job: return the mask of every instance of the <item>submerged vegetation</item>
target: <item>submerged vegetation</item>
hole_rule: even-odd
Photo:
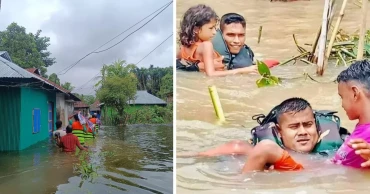
[[[92,162],[92,158],[94,154],[93,152],[89,151],[80,151],[80,152],[76,152],[76,154],[78,153],[79,155],[79,162],[74,164],[73,168],[73,172],[81,176],[82,181],[87,181],[92,182],[99,176],[98,173],[100,166],[95,163]],[[115,154],[112,152],[100,152],[97,157],[102,158],[109,157],[113,157]]]
[[[352,62],[356,61],[358,50],[359,37],[358,33],[352,34],[348,34],[341,28],[336,35],[334,44],[332,46],[328,61],[335,61],[335,66],[343,65],[346,66],[350,65]],[[272,75],[269,69],[265,63],[261,61],[257,61],[258,71],[261,76],[256,82],[257,87],[273,86],[281,84],[281,78]],[[299,45],[294,34],[293,35],[293,39],[297,47],[299,54],[279,64],[280,65],[285,65],[294,60],[293,64],[296,64],[298,60],[311,65],[316,66],[317,59],[312,51],[314,51],[314,49],[309,50]],[[369,59],[370,59],[370,30],[367,30],[365,37],[365,41],[363,53],[364,53],[363,57]],[[317,82],[314,78],[307,73],[302,73],[303,77],[306,79],[308,78],[316,82]],[[307,46],[312,46],[312,44],[304,44]]]
[[[344,65],[346,66],[352,62],[356,60],[358,50],[359,34],[354,34],[352,35],[347,33],[342,29],[338,31],[338,32],[335,38],[335,41],[332,47],[330,54],[329,60],[336,60],[336,65]],[[284,65],[295,60],[294,65],[298,59],[299,60],[308,64],[316,65],[317,58],[315,59],[313,51],[309,51],[298,44],[294,34],[293,33],[293,38],[298,50],[300,54],[289,59],[278,65]],[[364,51],[364,58],[370,58],[370,30],[368,30],[365,36],[365,43],[363,53]],[[312,47],[312,44],[304,44],[307,45]]]
[[[99,166],[96,165],[91,163],[90,161],[90,157],[92,153],[85,151],[81,152],[80,153],[79,158],[79,162],[74,164],[73,168],[73,172],[80,175],[82,180],[86,180],[92,182],[97,176],[98,178],[98,172]]]

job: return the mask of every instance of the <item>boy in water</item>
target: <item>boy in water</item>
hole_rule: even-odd
[[[367,60],[362,60],[354,63],[347,69],[341,72],[337,77],[338,87],[338,93],[342,100],[342,106],[350,120],[359,120],[353,132],[346,140],[336,153],[332,161],[336,164],[358,168],[365,167],[365,166],[369,167],[370,162],[365,162],[369,159],[370,153],[368,144],[370,141],[370,62]]]

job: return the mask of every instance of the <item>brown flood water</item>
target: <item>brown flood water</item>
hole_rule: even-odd
[[[351,130],[355,125],[355,121],[349,121],[341,106],[341,101],[337,93],[337,85],[333,83],[317,83],[303,78],[303,73],[307,72],[318,80],[324,82],[332,81],[344,67],[335,67],[330,63],[323,78],[314,77],[316,68],[298,61],[296,65],[291,64],[271,69],[274,75],[284,78],[298,78],[285,80],[281,86],[277,87],[257,89],[255,82],[259,77],[255,75],[242,75],[219,78],[208,78],[200,73],[193,73],[177,72],[177,153],[199,151],[208,149],[235,139],[245,140],[250,137],[249,129],[255,126],[256,122],[251,119],[254,114],[266,113],[274,106],[289,97],[302,97],[308,100],[315,109],[326,109],[337,110],[342,120],[342,125]],[[245,177],[240,177],[239,172],[246,158],[229,156],[214,158],[177,158],[177,193],[295,193],[299,194],[318,193],[370,193],[370,174],[325,163],[327,158],[318,158],[312,157],[313,166],[303,172],[295,173],[258,173]],[[267,0],[235,0],[231,1],[219,0],[177,0],[177,27],[183,14],[190,6],[202,3],[209,5],[215,9],[219,16],[229,12],[236,12],[244,15],[247,20],[247,38],[246,42],[253,50],[258,59],[276,59],[282,61],[298,54],[291,34],[295,34],[301,47],[305,42],[311,44],[321,23],[322,13],[324,2],[320,0],[289,2],[271,2]],[[344,18],[340,27],[352,34],[358,29],[361,11],[352,1],[348,1]],[[216,85],[225,115],[228,122],[222,125],[218,124],[208,91],[208,85]],[[257,44],[259,26],[263,26],[261,42]],[[343,1],[337,1],[335,21]],[[370,13],[368,15],[368,28],[370,28]]]

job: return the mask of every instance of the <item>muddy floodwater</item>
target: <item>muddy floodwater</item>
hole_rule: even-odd
[[[80,174],[73,174],[73,164],[80,163],[78,155],[62,153],[52,146],[51,141],[45,141],[35,145],[32,147],[20,152],[6,152],[0,153],[0,194],[27,194],[31,193],[40,194],[49,194],[53,193],[62,194],[102,194],[109,193],[113,194],[124,193],[172,193],[173,187],[173,129],[172,125],[132,125],[124,128],[106,127],[99,131],[99,137],[94,141],[88,143],[91,151],[89,162],[94,167],[98,167],[97,172],[98,176],[92,180],[82,180]]]
[[[208,78],[200,73],[190,73],[177,71],[177,110],[176,141],[177,152],[185,152],[202,151],[232,140],[247,140],[250,136],[250,131],[257,123],[251,119],[253,115],[262,113],[266,114],[270,109],[285,99],[291,97],[302,97],[308,100],[315,109],[326,109],[338,111],[342,121],[342,125],[350,130],[354,129],[355,121],[349,121],[341,106],[341,100],[337,93],[337,85],[332,82],[345,67],[335,67],[334,63],[330,63],[323,77],[315,77],[316,67],[298,61],[295,65],[290,64],[273,68],[271,73],[284,79],[282,86],[257,89],[255,82],[259,77],[258,75],[241,75],[218,78]],[[303,172],[279,173],[261,173],[240,177],[239,173],[246,158],[240,157],[225,156],[212,158],[178,158],[176,171],[177,183],[177,193],[261,193],[265,194],[276,193],[284,194],[289,193],[305,194],[312,193],[370,193],[370,174],[363,171],[350,169],[325,163],[328,158],[312,157],[312,166]],[[231,1],[217,0],[177,0],[177,25],[179,25],[180,19],[183,14],[190,6],[200,3],[204,3],[213,7],[219,16],[229,12],[241,13],[247,19],[247,37],[246,42],[253,50],[257,59],[275,59],[282,61],[299,54],[292,38],[292,34],[296,35],[299,44],[306,48],[311,49],[304,43],[312,43],[320,26],[324,2],[320,0],[285,2],[271,2],[267,0],[235,0]],[[355,5],[352,1],[348,1],[346,12],[340,27],[352,34],[360,27],[361,9]],[[217,121],[208,90],[209,85],[216,85],[227,123],[220,125]],[[302,77],[303,73],[308,73],[321,84]],[[259,26],[263,26],[261,42],[257,43]],[[342,1],[338,0],[336,10],[340,9]],[[367,24],[370,29],[370,14],[368,14]]]

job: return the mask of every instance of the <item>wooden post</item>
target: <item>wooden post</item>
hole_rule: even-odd
[[[335,40],[336,35],[338,31],[338,29],[342,19],[343,19],[344,13],[345,8],[347,3],[347,0],[343,0],[342,6],[340,12],[340,13],[335,26],[333,30],[331,38],[326,52],[326,58],[328,59],[331,53],[331,50]]]
[[[365,41],[366,27],[367,10],[367,6],[368,0],[362,0],[362,22],[360,28],[359,40],[357,56],[357,60],[362,60],[363,56],[364,46]]]
[[[329,7],[330,0],[325,0],[324,8],[323,13],[323,18],[321,28],[322,26],[321,31],[319,43],[318,61],[317,64],[318,65],[317,70],[317,74],[319,75],[323,75],[323,70],[325,54],[326,42],[327,36],[328,22],[328,18],[329,14],[328,14],[330,6]]]

